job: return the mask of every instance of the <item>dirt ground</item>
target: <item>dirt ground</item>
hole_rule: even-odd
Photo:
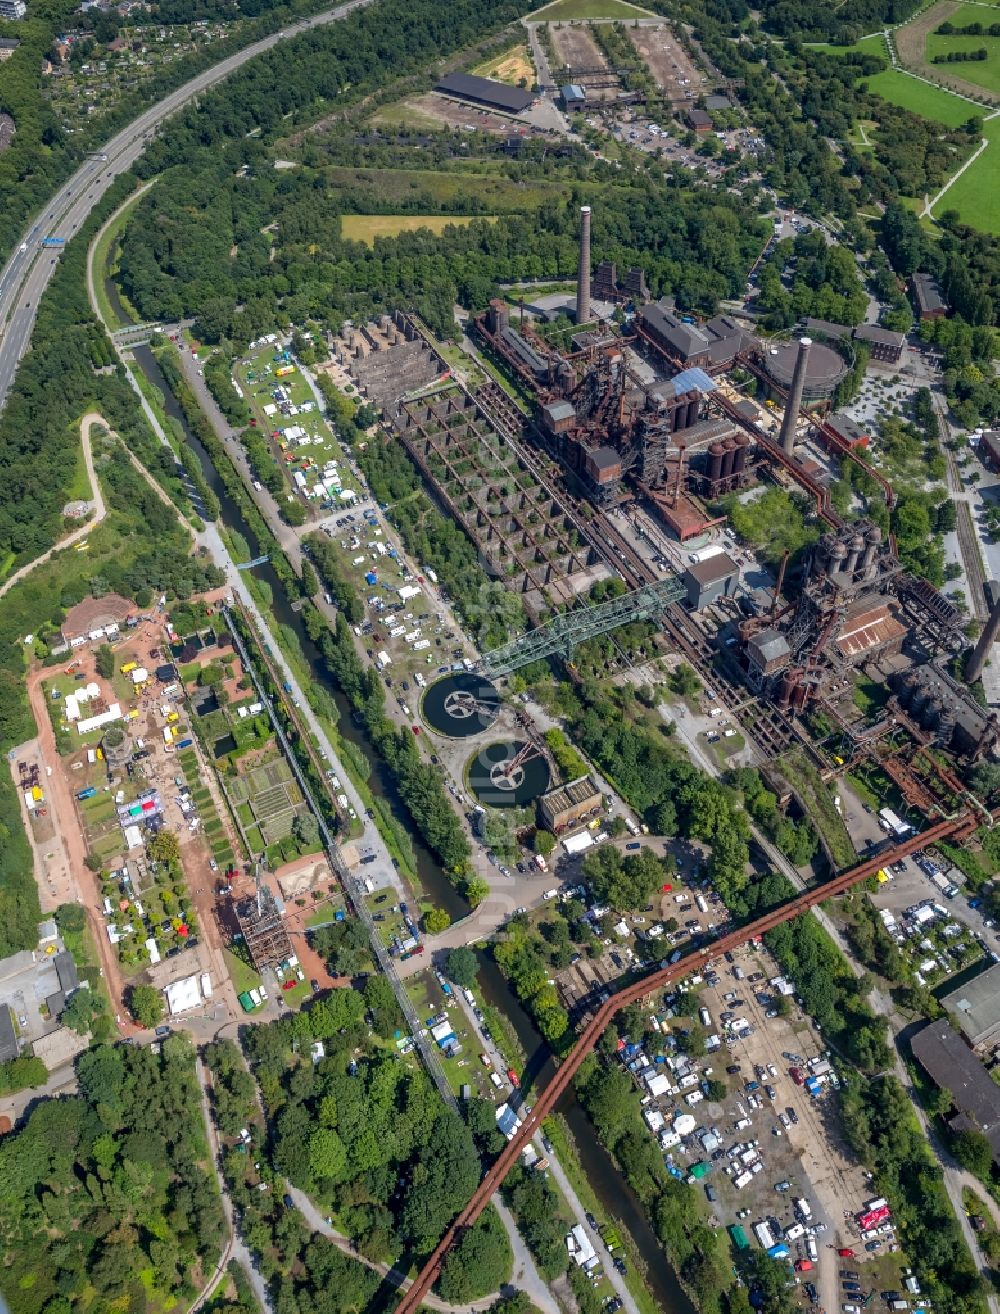
[[[668,25],[661,26],[627,27],[628,36],[659,86],[663,89],[671,104],[680,105],[692,103],[702,90],[704,78],[687,53],[670,31]]]
[[[587,26],[583,24],[550,24],[549,29],[556,55],[551,67],[554,75],[562,81],[559,66],[561,62],[569,68],[571,80],[586,88],[589,102],[617,100],[619,89],[617,82],[611,87],[595,85],[613,78],[606,59],[596,44]],[[577,72],[584,69],[596,69],[605,70],[600,74],[585,74]]]
[[[52,908],[62,902],[78,902],[86,908],[116,1015],[116,1022],[121,1035],[132,1034],[136,1029],[129,1019],[123,1003],[124,982],[115,954],[109,943],[101,913],[96,879],[84,865],[87,853],[72,794],[58,754],[42,687],[43,677],[52,674],[51,670],[39,670],[28,676],[29,700],[39,733],[36,742],[47,801],[47,816],[52,828],[51,842],[44,842],[42,873],[51,873],[53,879],[51,890],[47,879],[44,890]]]
[[[534,68],[529,56],[527,46],[522,44],[514,48],[478,67],[475,71],[478,75],[516,86],[524,79],[530,87],[535,78]]]
[[[405,103],[414,107],[418,113],[432,117],[446,127],[462,129],[472,125],[479,131],[500,135],[509,135],[512,130],[512,120],[500,114],[450,100],[433,92],[409,98]]]
[[[910,22],[895,30],[894,39],[900,61],[909,68],[922,70],[926,67],[925,58],[926,38],[960,6],[953,0],[939,0],[939,3],[931,5]]]

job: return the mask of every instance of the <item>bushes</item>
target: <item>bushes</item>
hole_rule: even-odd
[[[842,1092],[842,1106],[845,1129],[852,1147],[874,1172],[874,1190],[889,1199],[904,1248],[912,1258],[928,1302],[953,1314],[981,1314],[985,1307],[982,1284],[965,1243],[941,1179],[941,1169],[927,1143],[906,1091],[892,1075],[868,1082],[848,1072]]]
[[[343,615],[338,615],[335,630],[331,632],[321,614],[310,604],[303,609],[303,617],[310,635],[320,648],[326,668],[361,716],[373,745],[393,773],[400,795],[425,841],[438,857],[447,873],[464,881],[471,849],[460,822],[447,797],[440,770],[422,760],[413,737],[406,728],[399,731],[384,713],[384,696],[377,671],[363,666],[354,647],[351,632]]]
[[[26,1056],[22,1056],[0,1065],[0,1095],[12,1094],[26,1089],[44,1086],[48,1078],[48,1071],[42,1059]]]

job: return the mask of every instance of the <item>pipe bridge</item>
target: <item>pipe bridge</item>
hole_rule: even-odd
[[[575,646],[586,640],[633,621],[652,619],[661,615],[667,607],[685,597],[685,590],[678,576],[653,582],[611,600],[558,615],[538,628],[483,656],[481,666],[483,673],[491,678],[507,674],[533,662],[558,654],[569,660]]]

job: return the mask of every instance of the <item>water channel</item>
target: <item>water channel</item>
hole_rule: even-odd
[[[645,1268],[647,1282],[664,1314],[696,1314],[695,1308],[680,1285],[639,1202],[614,1163],[598,1141],[589,1119],[572,1094],[572,1086],[559,1107],[572,1132],[583,1172],[608,1214],[618,1220],[633,1238]],[[272,610],[277,621],[295,633],[314,678],[326,689],[338,708],[340,737],[356,745],[372,765],[368,785],[374,796],[382,798],[408,832],[415,852],[419,881],[428,896],[457,920],[467,914],[469,906],[445,878],[436,860],[415,832],[391,776],[363,730],[352,718],[350,704],[341,690],[324,676],[322,658],[297,612],[290,607],[282,585],[268,562],[254,570],[269,586],[273,599]],[[479,977],[486,1000],[509,1018],[527,1059],[525,1079],[542,1086],[556,1070],[550,1051],[488,953],[481,951]],[[146,377],[163,395],[166,414],[181,423],[187,442],[200,460],[206,480],[219,499],[222,522],[244,538],[254,556],[259,554],[259,543],[227,491],[207,453],[190,430],[149,346],[134,348],[135,361]],[[114,280],[108,279],[109,294]]]

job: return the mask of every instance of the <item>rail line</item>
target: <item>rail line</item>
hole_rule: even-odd
[[[554,1107],[616,1013],[650,993],[673,984],[687,976],[695,965],[701,966],[745,945],[833,896],[842,894],[887,864],[894,862],[925,846],[967,831],[976,823],[965,813],[958,817],[935,824],[824,884],[802,893],[785,904],[678,961],[613,994],[597,1011],[494,1164],[488,1169],[472,1198],[452,1223],[397,1306],[395,1314],[415,1314],[439,1274],[443,1260],[460,1235],[475,1223],[525,1148]]]
[[[976,620],[984,621],[988,614],[985,595],[986,574],[969,504],[964,501],[956,501],[957,517],[956,526],[961,559],[964,564],[968,583],[970,599]]]

